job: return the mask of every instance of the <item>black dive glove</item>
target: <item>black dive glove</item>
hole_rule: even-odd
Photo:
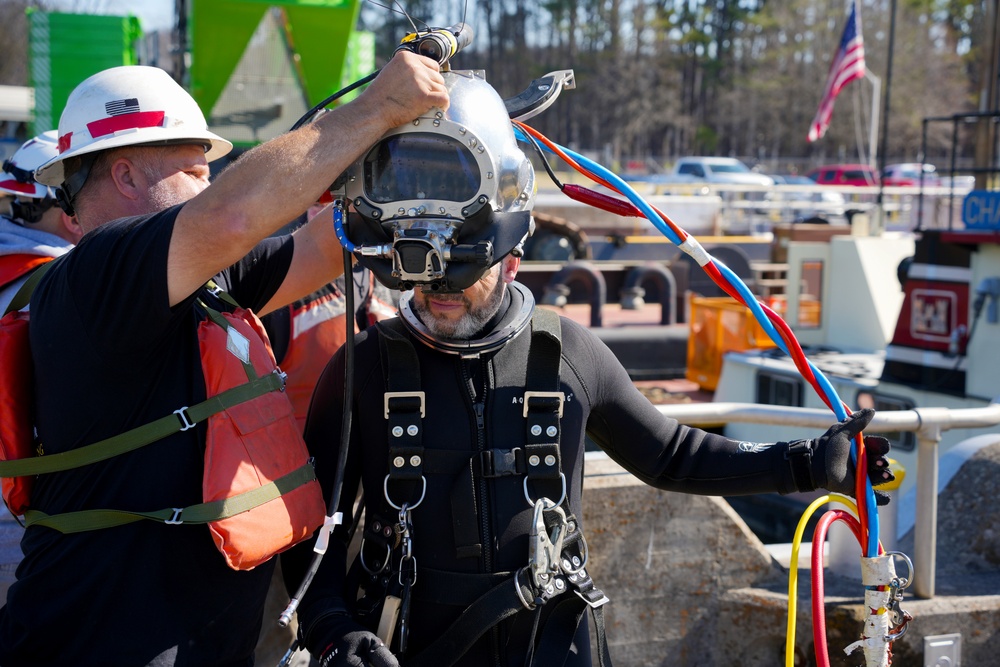
[[[322,652],[318,658],[320,667],[399,667],[399,663],[385,644],[373,633],[367,630],[348,616],[343,615],[321,619],[322,627],[313,630],[322,632],[322,637],[327,638],[323,644]]]
[[[869,424],[876,412],[871,409],[865,409],[854,413],[844,420],[833,426],[822,436],[815,440],[802,440],[789,443],[786,456],[791,466],[793,478],[800,491],[822,488],[851,497],[855,497],[855,466],[850,457],[854,437]],[[873,486],[880,485],[894,480],[886,455],[890,449],[889,441],[880,436],[863,436],[867,458],[867,474]],[[883,492],[875,491],[877,505],[888,505],[889,495]]]

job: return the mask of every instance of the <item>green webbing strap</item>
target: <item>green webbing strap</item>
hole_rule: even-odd
[[[272,391],[281,390],[285,381],[276,371],[262,377],[223,392],[189,408],[182,408],[160,419],[99,442],[67,452],[9,461],[0,461],[0,477],[20,477],[64,471],[101,461],[139,448],[175,433],[187,429],[217,413]]]
[[[48,527],[65,534],[108,528],[146,519],[173,525],[186,524],[202,524],[227,518],[260,506],[316,479],[313,466],[309,462],[298,469],[274,481],[259,487],[222,500],[194,505],[184,508],[169,508],[152,512],[134,512],[119,510],[86,510],[50,516],[37,510],[27,510],[24,515],[26,527],[37,525]]]
[[[197,299],[197,305],[201,307],[206,313],[209,319],[226,332],[229,337],[230,322],[218,311],[213,309],[206,304],[201,299]],[[221,290],[212,280],[206,286],[212,294],[220,298],[224,301],[240,309],[240,307],[232,298],[229,294]],[[249,360],[246,361],[240,360],[249,382],[257,378],[256,372],[252,364]]]
[[[5,315],[10,312],[18,311],[28,305],[31,296],[37,284],[45,273],[54,265],[55,260],[52,260],[36,267],[29,275],[27,279],[18,290],[3,313]]]

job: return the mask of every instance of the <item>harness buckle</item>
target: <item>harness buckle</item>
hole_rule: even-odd
[[[170,519],[164,520],[164,524],[175,525],[180,525],[184,523],[182,519],[180,518],[184,508],[172,508],[173,514]]]
[[[523,402],[523,417],[528,418],[529,400],[532,398],[558,398],[558,417],[563,417],[563,408],[565,400],[565,396],[564,392],[536,391],[525,391]]]
[[[604,593],[598,589],[592,587],[591,591],[594,595],[590,596],[575,588],[573,592],[585,602],[591,609],[596,609],[611,601],[609,599]]]
[[[182,425],[180,429],[181,432],[188,430],[196,426],[196,423],[192,421],[187,413],[189,406],[185,406],[172,412],[177,414],[181,421]]]
[[[389,402],[393,398],[419,398],[419,409],[421,418],[425,418],[425,392],[421,391],[414,391],[410,392],[401,391],[397,392],[384,392],[384,418],[388,421],[390,410]]]

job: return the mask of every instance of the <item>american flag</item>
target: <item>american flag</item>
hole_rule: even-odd
[[[853,80],[863,78],[866,70],[863,41],[856,1],[852,6],[836,55],[831,65],[822,100],[810,127],[807,141],[812,142],[822,137],[829,126],[836,98],[843,87]]]

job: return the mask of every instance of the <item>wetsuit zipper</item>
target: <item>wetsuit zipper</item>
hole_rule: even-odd
[[[477,393],[471,370],[472,360],[463,360],[462,365],[463,374],[476,419],[476,432],[477,452],[483,452],[486,445],[485,422],[485,409],[486,395],[490,382],[489,364],[481,357],[478,361],[482,382],[481,391]],[[492,573],[493,569],[492,558],[492,533],[490,529],[487,479],[481,477],[478,482],[477,488],[480,499],[480,516],[483,542],[482,546],[483,564],[486,573]],[[500,667],[499,648],[500,644],[498,628],[494,626],[491,631],[493,662],[495,667]]]

